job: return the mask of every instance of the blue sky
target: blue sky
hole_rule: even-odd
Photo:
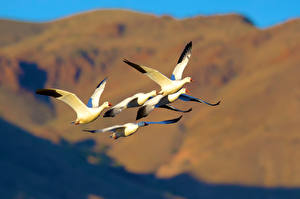
[[[0,18],[16,19],[26,21],[33,21],[37,22],[48,21],[74,14],[94,9],[111,8],[109,9],[119,8],[132,10],[159,15],[167,14],[177,18],[184,18],[199,15],[206,15],[232,13],[238,13],[244,15],[254,22],[258,27],[265,28],[282,22],[291,18],[300,17],[300,0],[215,0],[182,0],[180,1],[170,0],[91,0],[3,0],[0,4]]]

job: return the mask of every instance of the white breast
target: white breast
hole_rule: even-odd
[[[138,125],[134,123],[129,123],[125,124],[126,127],[124,132],[125,136],[129,136],[136,132],[138,128]]]

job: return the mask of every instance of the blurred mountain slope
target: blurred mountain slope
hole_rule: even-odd
[[[14,43],[20,42],[21,41],[26,38],[34,36],[41,33],[46,27],[46,25],[45,24],[41,24],[24,22],[15,21],[0,19],[0,36],[1,34],[0,41],[0,47]]]
[[[271,197],[275,199],[282,199],[287,197],[293,199],[297,199],[300,193],[300,189],[286,188],[267,188],[251,187],[232,185],[217,185],[202,183],[191,177],[185,174],[168,179],[158,179],[151,175],[139,175],[126,172],[122,167],[114,166],[112,161],[104,154],[100,153],[94,153],[92,149],[95,143],[91,140],[87,140],[73,144],[71,144],[63,140],[58,144],[54,144],[46,140],[33,136],[29,133],[1,119],[0,120],[1,135],[0,146],[1,155],[0,160],[0,172],[1,176],[0,181],[0,194],[1,198],[13,199],[24,198],[22,199],[37,198],[62,198],[66,199],[71,198],[76,198],[99,199],[104,198],[108,199],[123,198],[147,198],[178,199],[189,198],[194,199],[198,198],[211,199],[216,199],[221,197],[237,199],[242,197],[248,199],[255,197],[260,198]]]
[[[238,15],[229,15],[191,18],[182,20],[176,20],[167,16],[159,17],[132,12],[107,10],[87,13],[44,24],[47,28],[35,35],[31,35],[17,43],[12,41],[0,48],[0,103],[8,105],[0,107],[1,117],[38,136],[58,142],[62,138],[72,142],[77,142],[84,139],[94,139],[96,143],[95,151],[101,152],[104,147],[109,146],[108,155],[131,172],[142,173],[155,173],[161,177],[170,177],[186,172],[207,182],[222,183],[237,183],[264,186],[299,186],[299,137],[299,97],[298,62],[300,21],[296,20],[265,30],[256,29],[245,17]],[[75,114],[63,103],[44,97],[34,96],[35,89],[45,87],[56,87],[74,92],[86,102],[97,84],[105,77],[110,77],[100,102],[108,100],[115,104],[124,98],[141,91],[147,92],[159,88],[156,84],[122,62],[123,58],[142,64],[156,68],[165,74],[170,75],[185,44],[193,40],[192,58],[183,75],[192,76],[197,82],[187,85],[193,96],[212,101],[222,100],[221,105],[217,107],[210,107],[203,104],[180,102],[174,103],[179,107],[184,108],[193,107],[193,111],[186,115],[178,125],[145,127],[131,137],[113,142],[109,139],[107,134],[93,135],[82,133],[81,128],[101,128],[111,125],[134,121],[136,109],[126,110],[115,118],[100,118],[93,123],[79,128],[68,124],[75,119]],[[177,117],[178,113],[156,110],[145,120],[154,121]]]

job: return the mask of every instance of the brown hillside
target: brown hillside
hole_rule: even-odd
[[[56,141],[63,138],[71,142],[87,139],[94,139],[97,144],[95,151],[101,151],[104,146],[109,146],[108,155],[132,172],[141,173],[155,173],[160,177],[169,177],[186,172],[206,182],[221,183],[234,183],[264,186],[300,186],[300,152],[299,134],[300,130],[299,119],[300,104],[298,54],[300,50],[300,21],[296,20],[265,30],[256,29],[245,17],[237,15],[198,17],[182,20],[177,20],[166,16],[160,17],[125,11],[97,11],[79,15],[45,24],[43,30],[24,38],[18,42],[8,39],[5,45],[0,48],[0,103],[7,105],[0,107],[1,117],[17,125],[38,136]],[[166,74],[170,75],[184,46],[189,41],[193,41],[192,58],[184,73],[185,76],[192,76],[197,82],[187,85],[193,95],[213,102],[222,99],[222,104],[217,107],[210,107],[202,104],[181,102],[176,102],[177,106],[183,108],[193,107],[193,111],[185,116],[179,124],[167,126],[153,126],[142,129],[136,135],[114,142],[108,138],[108,134],[88,135],[81,132],[82,128],[100,128],[115,124],[133,121],[137,110],[126,110],[113,119],[100,118],[92,124],[77,128],[69,124],[75,118],[75,114],[65,104],[33,95],[35,89],[43,87],[55,87],[75,92],[86,102],[96,86],[104,77],[109,76],[107,86],[100,101],[109,100],[114,104],[138,91],[148,91],[159,88],[156,84],[122,62],[123,57],[135,62],[154,67]],[[146,120],[158,120],[177,117],[177,113],[156,109]]]
[[[19,42],[24,39],[39,34],[44,30],[46,25],[45,24],[31,23],[7,20],[0,19],[0,35],[1,33],[0,42],[0,47],[2,47],[6,45]]]

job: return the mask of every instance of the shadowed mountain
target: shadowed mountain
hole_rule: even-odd
[[[270,188],[248,187],[236,185],[217,185],[202,183],[193,178],[188,175],[184,174],[168,179],[158,179],[152,175],[140,175],[128,173],[122,167],[113,167],[110,159],[103,154],[95,153],[90,149],[95,145],[93,141],[89,140],[73,145],[65,141],[57,145],[45,140],[31,135],[27,132],[0,119],[0,129],[6,129],[1,131],[0,150],[1,155],[0,160],[0,176],[0,192],[1,198],[25,198],[62,198],[66,199],[71,198],[105,198],[109,199],[126,198],[164,198],[168,199],[185,198],[195,199],[199,198],[208,199],[217,199],[222,198],[227,199],[252,198],[263,199],[267,198],[278,199],[298,199],[300,195],[300,189],[286,188]],[[87,160],[92,157],[97,158],[98,162],[91,163]]]
[[[122,198],[126,195],[127,198],[163,198],[163,191],[157,190],[151,187],[147,188],[147,184],[143,184],[144,178],[139,179],[137,175],[126,173],[126,171],[110,166],[111,162],[104,154],[96,154],[92,152],[90,148],[94,143],[72,145],[64,142],[58,145],[52,143],[46,140],[35,137],[31,135],[27,132],[12,125],[0,119],[0,129],[6,129],[1,131],[0,152],[2,154],[0,158],[1,166],[0,173],[1,177],[0,182],[0,192],[1,198],[86,198],[90,195],[97,195],[106,198]],[[90,164],[87,159],[90,157],[98,158],[100,163],[97,165]],[[148,183],[146,178],[145,183]]]
[[[299,123],[300,107],[299,79],[300,45],[300,20],[296,19],[265,30],[258,29],[244,17],[239,15],[202,16],[179,20],[166,16],[159,17],[128,11],[106,10],[86,13],[44,24],[33,24],[44,27],[36,32],[31,23],[22,23],[22,27],[29,31],[20,40],[4,39],[6,43],[0,47],[0,117],[36,136],[58,143],[64,138],[69,143],[75,143],[88,139],[94,139],[95,145],[92,150],[100,154],[103,147],[107,147],[105,154],[115,162],[121,165],[129,172],[139,174],[154,174],[161,178],[169,178],[173,180],[186,173],[192,176],[194,185],[197,180],[212,184],[212,188],[217,184],[239,184],[245,192],[256,188],[263,193],[271,193],[273,189],[265,189],[261,187],[300,187],[300,127]],[[151,80],[122,62],[123,58],[157,69],[169,77],[183,49],[189,41],[193,41],[192,56],[183,76],[190,76],[196,81],[186,86],[193,96],[202,98],[212,102],[222,101],[219,106],[212,107],[194,102],[185,102],[177,101],[174,105],[179,108],[184,109],[192,107],[193,111],[185,115],[177,125],[163,126],[151,126],[138,131],[135,135],[113,142],[106,133],[93,135],[82,133],[81,129],[96,129],[134,121],[137,109],[124,110],[114,118],[100,118],[88,125],[76,128],[69,123],[75,119],[75,114],[66,104],[44,96],[36,97],[33,91],[39,87],[50,88],[58,88],[73,92],[86,103],[95,88],[104,77],[109,76],[101,101],[109,100],[113,105],[138,92],[148,92],[159,87]],[[178,117],[178,113],[162,110],[154,110],[144,121],[158,121]],[[20,25],[8,21],[12,27],[9,31],[13,36]],[[0,31],[0,36],[10,34]],[[223,185],[218,187],[222,190]]]

